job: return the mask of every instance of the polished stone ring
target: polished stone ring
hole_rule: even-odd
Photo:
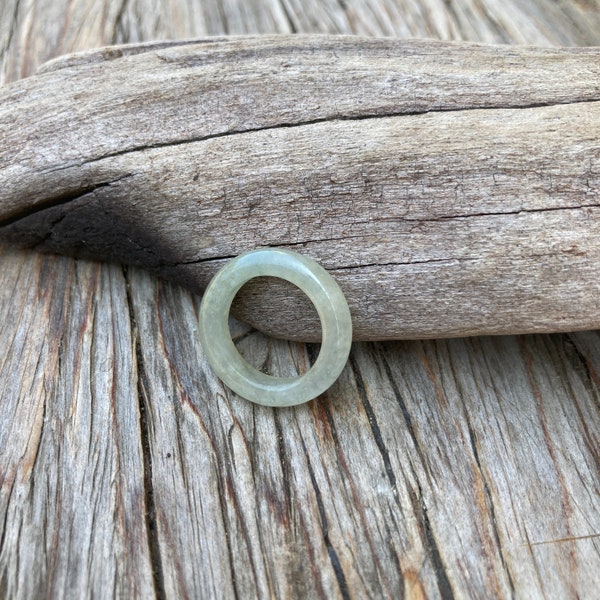
[[[229,262],[211,281],[204,294],[200,311],[200,339],[209,363],[223,383],[239,395],[251,401],[262,405],[283,407],[304,403],[318,396],[331,386],[341,373],[347,361],[351,346],[352,328],[350,312],[345,298],[338,285],[327,271],[313,260],[296,253],[280,249],[258,249],[241,255]],[[238,352],[231,338],[229,326],[229,311],[235,295],[246,282],[259,276],[271,276],[287,280],[302,290],[314,305],[321,320],[322,336],[321,350],[315,363],[305,374],[293,378],[272,376],[259,371],[249,364]]]

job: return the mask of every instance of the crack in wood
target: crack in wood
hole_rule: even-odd
[[[115,19],[113,30],[112,45],[129,43],[129,29],[125,25],[125,18],[126,10],[129,4],[129,0],[122,0]]]
[[[144,382],[144,362],[137,329],[137,325],[127,268],[123,266],[123,275],[126,282],[126,296],[134,346],[134,359],[137,366],[137,397],[140,422],[140,442],[142,451],[143,467],[144,503],[146,510],[145,519],[146,529],[155,596],[156,600],[163,600],[167,598],[163,569],[154,493],[150,424],[148,414],[148,399]]]
[[[284,14],[291,33],[296,34],[300,33],[300,32],[292,16],[291,8],[286,0],[279,0],[278,3],[282,10]]]
[[[355,358],[351,355],[349,362],[353,373],[359,396],[367,417],[376,444],[381,456],[388,481],[396,504],[400,506],[397,487],[397,482],[395,474],[391,464],[390,456],[383,439],[381,431],[378,424],[376,416],[370,402],[365,388],[365,384]]]
[[[259,127],[240,129],[234,129],[211,134],[179,139],[175,139],[125,148],[104,154],[100,156],[87,158],[83,160],[45,169],[42,173],[53,173],[80,167],[84,165],[101,162],[107,159],[151,150],[195,144],[222,138],[248,135],[263,132],[284,129],[292,129],[339,122],[375,120],[405,117],[416,117],[434,114],[449,113],[461,113],[477,111],[522,110],[584,104],[592,104],[600,102],[600,93],[598,98],[588,99],[567,99],[560,101],[539,102],[518,104],[469,106],[426,108],[419,110],[408,110],[393,112],[381,112],[375,111],[362,114],[341,114],[331,115],[295,122],[282,122]]]
[[[409,465],[417,487],[417,493],[409,487],[407,491],[416,517],[420,525],[419,531],[428,555],[433,565],[440,595],[445,600],[454,600],[454,595],[450,579],[446,571],[427,512],[423,494],[422,484],[410,460]],[[423,465],[427,465],[426,457],[417,438],[412,419],[405,402],[395,381],[393,371],[383,354],[381,363],[388,380],[392,388],[394,396],[399,406],[408,432],[418,457]]]
[[[547,540],[535,541],[530,541],[525,545],[530,546],[536,546],[552,544],[563,543],[568,543],[576,541],[587,540],[591,539],[600,538],[600,532],[586,535],[574,536],[568,536],[566,537]]]
[[[13,11],[11,17],[11,23],[8,29],[8,34],[6,39],[6,43],[0,49],[0,60],[4,60],[5,57],[12,43],[15,33],[18,29],[17,24],[20,10],[21,0],[15,0]],[[2,80],[2,74],[0,74],[0,84]]]
[[[463,409],[471,448],[476,465],[482,481],[485,498],[490,515],[489,523],[493,533],[497,549],[503,569],[506,574],[512,598],[515,598],[515,585],[504,552],[498,529],[496,513],[493,498],[488,480],[483,470],[477,446],[477,438],[470,419],[464,399],[465,397],[463,393],[459,394],[463,402]]]
[[[422,486],[417,476],[415,480],[417,488],[417,494],[414,489],[408,488],[407,491],[412,504],[414,513],[420,525],[419,531],[428,556],[432,563],[440,597],[444,600],[454,600],[454,595],[451,583],[441,556],[429,518],[426,505],[424,501]]]
[[[18,212],[0,220],[0,228],[9,226],[23,219],[41,212],[47,209],[54,208],[61,206],[67,206],[90,195],[103,188],[109,187],[119,182],[134,176],[134,173],[128,173],[107,181],[103,181],[85,186],[75,190],[68,191],[43,201],[27,207],[21,207]],[[56,224],[64,218],[64,214],[56,218]]]
[[[345,574],[337,553],[330,539],[328,519],[314,471],[304,440],[300,440],[306,460],[307,469],[313,489],[315,493],[315,499],[320,519],[321,529],[326,548],[329,556],[330,562],[337,580],[338,586],[343,600],[350,600],[351,596]]]
[[[589,208],[600,208],[600,203],[596,202],[590,203],[583,203],[573,206],[561,206],[534,208],[522,208],[518,210],[508,211],[496,211],[469,213],[450,215],[444,215],[436,217],[426,218],[396,217],[393,220],[422,223],[446,221],[463,219],[482,218],[505,216],[517,216],[525,214],[546,213],[550,213],[558,211],[574,211]]]

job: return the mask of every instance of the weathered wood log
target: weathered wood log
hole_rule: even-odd
[[[492,333],[575,330],[600,326],[600,88],[600,48],[544,49],[344,37],[296,36],[222,39],[106,48],[49,62],[38,74],[0,89],[0,236],[7,241],[42,250],[125,262],[149,269],[200,292],[225,259],[258,245],[294,248],[316,259],[334,274],[347,296],[353,316],[356,339],[422,338]],[[234,308],[239,317],[271,335],[304,340],[319,339],[319,321],[303,294],[283,282],[257,281],[243,290]]]

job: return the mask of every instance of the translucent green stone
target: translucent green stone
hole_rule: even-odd
[[[269,406],[291,406],[309,401],[327,390],[339,376],[347,361],[352,341],[352,326],[350,312],[342,291],[327,271],[314,261],[297,253],[279,249],[259,249],[241,255],[231,261],[213,278],[205,292],[200,309],[200,335],[203,348],[210,364],[222,382],[239,395],[253,402]],[[289,281],[301,289],[313,303],[320,317],[322,330],[322,343],[319,355],[314,365],[304,375],[294,378],[276,377],[260,372],[248,363],[238,352],[231,338],[228,321],[231,304],[239,289],[249,280],[261,276],[273,276]]]

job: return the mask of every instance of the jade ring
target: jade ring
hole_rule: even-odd
[[[345,298],[338,285],[327,271],[313,260],[296,253],[280,249],[258,249],[243,254],[232,260],[212,279],[203,296],[200,311],[200,339],[209,363],[222,382],[237,394],[253,402],[264,405],[281,407],[301,404],[316,397],[328,389],[340,375],[347,361],[352,341],[352,326],[350,312]],[[287,280],[302,290],[314,305],[320,317],[322,330],[322,343],[320,352],[314,364],[305,374],[293,378],[272,376],[259,371],[249,364],[238,352],[231,338],[229,326],[229,311],[235,295],[246,282],[259,276],[271,276]]]

